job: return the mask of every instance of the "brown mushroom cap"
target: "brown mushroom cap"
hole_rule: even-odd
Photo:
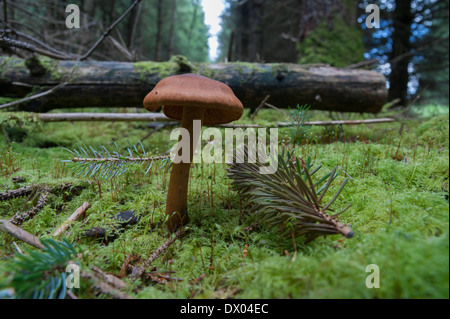
[[[150,111],[154,111],[162,105],[164,114],[169,118],[182,121],[183,106],[203,107],[205,110],[203,121],[204,125],[212,125],[229,123],[239,119],[243,113],[243,105],[233,92],[230,87],[221,82],[196,74],[182,74],[168,77],[160,81],[148,95],[144,98],[144,107]]]

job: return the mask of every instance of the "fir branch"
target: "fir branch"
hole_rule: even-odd
[[[320,167],[313,169],[310,157],[306,163],[301,159],[294,157],[292,152],[285,155],[283,150],[278,159],[279,163],[277,173],[264,175],[259,173],[259,168],[263,166],[260,162],[237,164],[235,159],[227,169],[233,186],[240,194],[243,201],[247,202],[249,210],[258,215],[262,221],[271,227],[278,227],[285,235],[296,236],[306,236],[306,243],[321,235],[341,234],[348,238],[353,237],[353,231],[337,220],[337,216],[341,214],[348,209],[350,205],[340,212],[330,216],[326,212],[335,201],[349,179],[345,179],[337,192],[327,204],[322,205],[322,199],[337,175],[337,167],[316,182],[312,180],[312,175],[319,171]],[[248,149],[244,150],[245,155],[248,159]],[[325,185],[321,186],[326,181]]]
[[[43,251],[30,251],[26,254],[17,254],[11,265],[11,271],[14,275],[10,285],[15,291],[15,298],[22,299],[64,299],[67,291],[65,270],[67,265],[77,253],[74,247],[65,239],[61,242],[57,242],[51,239],[41,239],[40,241],[43,247]]]
[[[105,147],[101,145],[97,148],[90,146],[86,147],[78,146],[78,149],[68,150],[74,157],[70,160],[62,161],[67,162],[74,163],[73,173],[77,173],[79,176],[83,175],[90,178],[94,177],[110,179],[121,175],[128,171],[142,167],[147,175],[152,167],[154,161],[162,160],[164,167],[170,159],[170,155],[164,156],[159,156],[149,157],[146,152],[141,142],[139,142],[140,150],[134,145],[127,148],[128,155],[119,154],[119,149],[115,143],[116,150],[113,152],[108,151]]]
[[[291,125],[290,132],[291,138],[293,145],[294,150],[296,144],[301,142],[301,140],[306,133],[306,129],[305,125],[309,116],[308,117],[308,113],[310,106],[306,105],[302,106],[297,105],[293,110],[289,108],[291,119],[290,123]]]
[[[186,228],[181,228],[156,250],[142,265],[133,269],[132,274],[133,278],[138,278],[142,276],[150,265],[155,260],[172,244],[179,238],[185,234],[186,230]]]

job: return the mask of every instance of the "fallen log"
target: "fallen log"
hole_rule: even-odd
[[[230,86],[246,108],[256,109],[269,94],[268,102],[281,108],[294,107],[298,105],[310,105],[312,109],[345,112],[364,112],[377,113],[387,101],[386,77],[375,71],[336,68],[325,65],[304,65],[279,63],[271,64],[241,63],[191,63],[180,57],[176,57],[167,62],[141,62],[135,63],[87,61],[56,61],[41,58],[30,61],[17,58],[0,57],[0,96],[18,98],[34,93],[48,90],[62,82],[68,82],[68,84],[41,98],[31,100],[21,106],[21,110],[43,112],[59,108],[102,107],[142,107],[143,98],[161,79],[167,76],[183,73],[197,73],[225,83]]]

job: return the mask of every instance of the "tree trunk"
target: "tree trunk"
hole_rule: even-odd
[[[250,29],[249,20],[249,5],[248,1],[241,4],[240,15],[240,24],[242,27],[235,31],[239,32],[239,46],[236,46],[235,60],[250,61],[249,52],[249,27]]]
[[[162,13],[162,0],[158,0],[157,7],[157,30],[156,41],[155,56],[155,60],[160,62],[161,58],[162,36],[162,18],[163,20]]]
[[[199,5],[198,1],[194,0],[193,2],[193,6],[194,8],[190,29],[189,27],[187,38],[189,43],[192,39],[192,33],[196,23],[198,10],[199,9]]]
[[[324,65],[230,63],[193,63],[176,61],[158,63],[150,62],[129,63],[125,62],[106,62],[54,61],[54,67],[44,75],[38,76],[31,75],[23,59],[0,57],[0,96],[19,98],[48,89],[67,79],[69,83],[51,94],[22,106],[23,110],[41,112],[59,108],[80,107],[142,107],[143,98],[163,77],[183,73],[197,73],[225,83],[230,86],[245,107],[256,108],[266,96],[270,95],[269,103],[281,108],[294,107],[298,105],[310,105],[312,109],[347,112],[378,112],[387,101],[387,91],[384,75],[374,71],[335,68]]]
[[[263,7],[263,2],[260,0],[249,0],[250,10],[250,40],[249,61],[256,62],[261,61],[261,42],[262,38],[261,25],[261,19]]]
[[[411,48],[410,38],[411,34],[411,25],[413,21],[413,15],[411,12],[411,0],[396,0],[396,7],[394,13],[394,31],[392,36],[393,42],[393,49],[391,59],[397,61],[391,64],[391,73],[389,79],[390,86],[389,89],[389,100],[400,99],[400,104],[403,106],[407,106],[407,93],[409,77],[408,66],[411,59],[411,55],[406,55],[404,54],[410,52]],[[396,58],[402,56],[404,57],[396,60]]]
[[[177,5],[176,0],[172,0],[171,5],[170,23],[169,40],[168,56],[171,57],[173,54],[174,49],[175,23],[175,15],[177,7]]]

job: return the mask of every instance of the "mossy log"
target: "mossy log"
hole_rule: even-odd
[[[5,57],[0,57],[0,96],[18,98],[44,91],[64,81],[70,82],[51,94],[21,106],[22,110],[38,112],[45,112],[57,108],[102,107],[142,107],[142,102],[146,94],[163,78],[170,75],[192,72],[200,74],[225,83],[231,87],[245,107],[255,109],[270,94],[268,102],[281,108],[294,107],[298,105],[310,105],[312,109],[346,112],[364,112],[377,113],[387,101],[387,93],[385,77],[381,74],[373,71],[335,68],[325,65],[269,64],[239,63],[191,63],[180,57],[174,57],[169,62],[149,62],[127,63],[122,62],[72,61],[56,61],[41,58],[29,63],[22,59]],[[34,72],[36,61],[41,64],[40,72]]]

